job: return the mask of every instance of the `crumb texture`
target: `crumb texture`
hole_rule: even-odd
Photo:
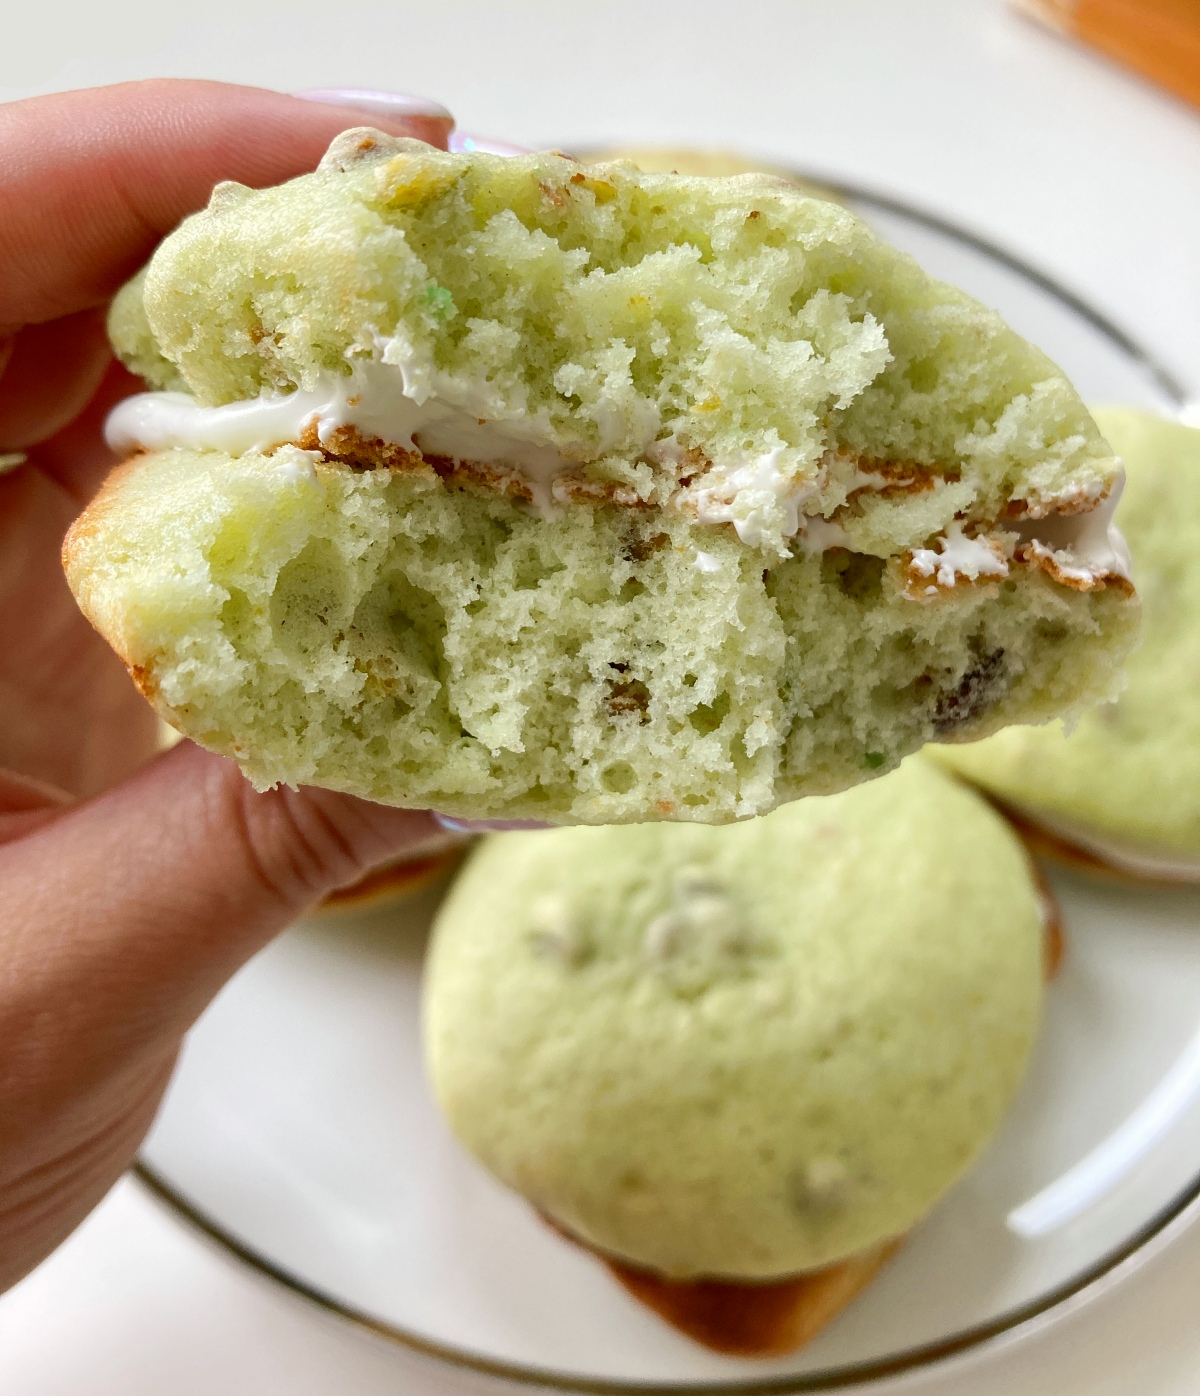
[[[831,792],[887,770],[924,742],[987,733],[1012,720],[1036,721],[1110,693],[1136,614],[1120,591],[1063,589],[1035,569],[1016,569],[1002,582],[963,583],[926,602],[911,601],[896,563],[842,549],[778,559],[741,545],[728,528],[698,525],[674,509],[578,505],[546,520],[507,498],[446,483],[430,469],[354,471],[285,447],[269,456],[170,451],[132,459],[72,530],[66,549],[68,578],[87,615],[116,648],[168,722],[203,745],[234,757],[256,785],[313,783],[404,806],[431,806],[462,817],[534,817],[553,823],[633,822],[662,819],[720,823],[763,812],[801,795]]]
[[[1110,696],[1138,611],[1119,578],[1082,572],[1084,592],[1018,550],[1021,521],[1097,506],[1113,485],[1118,462],[1061,371],[974,300],[931,279],[848,210],[765,174],[715,177],[644,173],[626,161],[583,166],[561,155],[452,155],[361,129],[340,136],[316,172],[270,190],[221,185],[114,301],[109,330],[124,361],[190,412],[268,397],[286,435],[228,445],[170,436],[130,465],[73,531],[66,557],[74,591],[167,719],[199,742],[235,757],[257,785],[312,783],[467,817],[533,817],[551,822],[730,821],[883,773],[925,741],[980,737],[1011,721],[1038,722]],[[499,434],[513,454],[454,464],[462,445],[383,440],[362,395],[379,392]],[[276,397],[338,401],[346,405],[291,419]],[[525,448],[554,478],[538,492],[518,473]]]
[[[714,178],[641,172],[625,161],[584,167],[560,155],[453,155],[361,130],[341,136],[317,172],[261,192],[228,183],[162,244],[146,272],[118,297],[109,328],[124,361],[160,388],[185,388],[208,405],[312,386],[320,372],[349,373],[356,360],[380,358],[403,369],[410,391],[469,406],[479,417],[533,426],[594,480],[655,501],[706,472],[718,504],[730,493],[730,474],[747,462],[765,462],[811,516],[838,516],[854,550],[884,555],[918,543],[960,519],[992,522],[1013,504],[1036,510],[1100,497],[1116,469],[1111,452],[1065,377],[1048,359],[972,298],[925,275],[911,258],[884,244],[854,213],[765,174]],[[781,551],[790,511],[779,490],[741,488],[728,514]],[[922,484],[902,502],[861,487],[863,462]]]
[[[1135,580],[1144,606],[1143,640],[1127,661],[1128,684],[1114,702],[1083,714],[1068,737],[1059,723],[1039,728],[1012,728],[983,742],[940,753],[954,768],[992,792],[1035,815],[1040,812],[1139,851],[1192,858],[1200,856],[1200,558],[1200,430],[1133,409],[1102,408],[1095,415],[1126,464],[1127,484],[1115,515],[1133,554]]]
[[[1026,856],[1011,830],[980,798],[918,757],[884,779],[834,797],[793,804],[760,820],[720,829],[675,824],[497,836],[475,851],[438,915],[423,988],[426,1059],[437,1098],[457,1136],[496,1176],[573,1234],[614,1257],[674,1278],[769,1279],[826,1266],[905,1233],[966,1170],[995,1132],[1023,1076],[1037,1030],[1041,999],[1041,918]]]

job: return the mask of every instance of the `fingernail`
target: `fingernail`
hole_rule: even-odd
[[[433,811],[435,820],[445,829],[452,832],[469,834],[526,830],[546,829],[553,826],[538,821],[524,820],[458,820]]]
[[[293,95],[303,100],[340,107],[359,112],[378,121],[417,132],[421,138],[444,148],[454,124],[454,117],[442,104],[419,96],[362,89],[323,88],[301,90]]]
[[[477,151],[505,156],[513,156],[530,153],[529,148],[500,141],[487,137],[471,135],[456,130],[449,137],[448,150],[458,153],[469,153]]]
[[[401,119],[414,117],[453,122],[453,115],[442,105],[429,99],[409,94],[399,94],[372,90],[331,88],[327,89],[308,89],[292,94],[304,100],[350,108],[372,115]]]

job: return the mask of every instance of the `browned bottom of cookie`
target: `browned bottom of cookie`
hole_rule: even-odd
[[[1055,979],[1060,971],[1066,952],[1066,937],[1060,906],[1051,885],[1038,865],[1031,860],[1031,870],[1037,889],[1043,925],[1042,949],[1043,953],[1043,979],[1048,983]]]
[[[994,805],[1014,827],[1031,853],[1122,885],[1153,888],[1168,888],[1200,884],[1200,872],[1193,878],[1162,876],[1139,872],[1110,862],[1099,855],[1079,846],[1060,834],[1051,831],[999,799],[989,797]]]
[[[320,909],[358,909],[412,894],[461,861],[467,846],[465,842],[415,858],[399,859],[375,869],[360,880],[330,894],[320,903]]]
[[[542,1212],[542,1219],[558,1234],[601,1260],[624,1288],[674,1327],[705,1347],[729,1355],[765,1357],[785,1355],[804,1345],[862,1290],[901,1245],[903,1237],[895,1238],[823,1268],[776,1280],[756,1281],[715,1279],[674,1280],[624,1262],[587,1244]]]
[[[808,1342],[865,1288],[900,1245],[900,1239],[894,1239],[822,1269],[780,1280],[757,1283],[710,1279],[674,1281],[605,1256],[601,1258],[624,1288],[667,1322],[703,1346],[723,1354],[766,1358],[791,1353]]]

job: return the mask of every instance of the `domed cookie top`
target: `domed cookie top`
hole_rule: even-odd
[[[808,197],[784,180],[760,174],[713,178],[643,173],[625,162],[585,167],[561,155],[451,154],[365,130],[340,136],[316,173],[267,191],[222,184],[208,207],[171,235],[113,309],[113,339],[128,364],[158,386],[188,389],[201,404],[227,404],[297,387],[296,411],[323,409],[326,437],[342,426],[404,446],[424,430],[427,446],[458,459],[489,459],[477,423],[509,438],[491,459],[514,458],[529,492],[549,501],[553,482],[636,500],[672,500],[704,521],[732,523],[744,541],[777,551],[812,519],[827,519],[853,496],[855,506],[838,519],[852,548],[883,554],[967,522],[994,529],[1001,519],[1085,511],[1109,492],[1117,464],[1061,371],[974,300],[928,277],[845,208]],[[127,423],[126,439],[145,446],[210,444],[220,451],[296,438],[301,422],[256,421],[231,438],[225,422],[195,417]]]
[[[457,1136],[492,1172],[569,1231],[604,1252],[667,1275],[763,1279],[821,1267],[907,1231],[966,1168],[994,1132],[1023,1074],[1036,1030],[1041,996],[1041,916],[1025,853],[1002,820],[969,790],[916,759],[885,779],[836,797],[799,802],[755,821],[722,829],[663,825],[498,836],[476,851],[439,914],[427,969],[424,1012],[428,1063],[435,1092]]]

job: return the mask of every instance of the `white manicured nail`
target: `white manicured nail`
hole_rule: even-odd
[[[523,830],[545,829],[553,826],[541,822],[528,820],[459,820],[434,812],[434,818],[446,829],[452,832],[469,834]]]
[[[467,134],[456,130],[449,138],[448,149],[454,152],[468,153],[476,151],[504,156],[513,156],[530,153],[528,148],[497,140],[489,137]]]
[[[432,102],[425,96],[413,96],[404,92],[375,92],[368,88],[307,88],[302,92],[293,92],[292,96],[298,96],[308,102],[324,102],[326,106],[347,106],[353,112],[362,112],[368,116],[379,116],[398,121],[410,119],[433,121],[449,121],[453,127],[453,117],[440,102]]]

